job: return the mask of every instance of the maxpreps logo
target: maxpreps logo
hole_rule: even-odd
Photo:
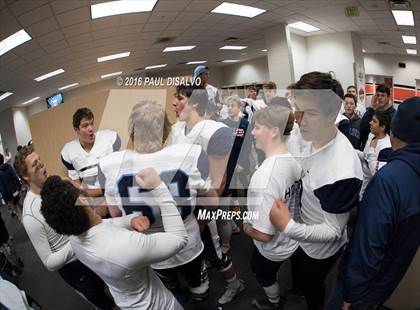
[[[200,220],[219,220],[217,219],[224,220],[258,220],[259,216],[259,212],[257,211],[228,211],[219,209],[214,211],[212,211],[205,209],[199,209],[197,219]]]

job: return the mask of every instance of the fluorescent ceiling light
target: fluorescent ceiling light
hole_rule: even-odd
[[[414,22],[413,13],[412,11],[396,10],[392,10],[392,13],[395,19],[397,24],[403,26],[414,26]]]
[[[72,84],[68,84],[70,85],[63,86],[59,88],[58,89],[58,90],[62,90],[66,89],[79,85],[79,83],[74,83]]]
[[[404,36],[403,34],[402,38],[404,43],[407,44],[416,44],[416,36]]]
[[[232,63],[239,62],[239,60],[224,60],[221,62],[228,63]]]
[[[11,92],[6,92],[1,95],[0,96],[0,101],[1,101],[10,96],[14,93]]]
[[[145,67],[146,70],[160,68],[166,67],[168,65],[166,64],[160,64],[162,65],[157,65],[149,66]]]
[[[165,52],[173,52],[180,51],[191,50],[195,48],[197,46],[176,46],[174,47],[167,47],[162,51]]]
[[[263,52],[267,52],[269,50],[265,49],[260,50]]]
[[[25,105],[35,101],[41,98],[39,97],[35,97],[31,99],[22,103],[22,105]]]
[[[208,61],[192,61],[185,63],[188,65],[203,64],[207,62]]]
[[[300,30],[306,32],[311,32],[320,30],[320,29],[314,26],[308,24],[304,22],[297,22],[287,25],[292,28]]]
[[[130,56],[130,52],[122,52],[124,53],[119,53],[106,56],[100,57],[97,58],[97,62],[102,62],[111,60],[115,59],[122,58]]]
[[[415,49],[406,49],[407,53],[407,54],[416,55],[417,55],[417,50]]]
[[[61,67],[60,69],[53,71],[38,77],[33,80],[37,80],[35,81],[39,82],[43,80],[47,79],[51,77],[65,72]]]
[[[94,19],[109,16],[131,13],[148,12],[152,11],[157,1],[158,0],[121,0],[119,1],[113,1],[92,5],[91,6],[91,15],[92,19]]]
[[[8,52],[9,51],[31,39],[31,38],[27,32],[23,29],[11,35],[0,42],[0,56]]]
[[[228,45],[224,46],[218,49],[225,50],[242,50],[248,47],[246,46],[231,46]]]
[[[122,74],[122,71],[118,72],[116,72],[103,75],[101,75],[102,80],[104,78],[105,78],[113,76]]]
[[[211,11],[211,13],[215,13],[233,15],[252,18],[266,12],[266,10],[244,5],[241,5],[232,3],[224,2]]]
[[[366,50],[364,49],[361,50],[363,51],[361,52],[366,53]]]

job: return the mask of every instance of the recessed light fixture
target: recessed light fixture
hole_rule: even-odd
[[[417,55],[417,50],[415,49],[406,49],[407,53],[407,54],[416,55]]]
[[[115,72],[103,75],[101,75],[102,80],[103,79],[109,77],[118,75],[122,74],[122,71],[118,72]]]
[[[182,51],[191,50],[195,48],[197,46],[176,46],[174,47],[167,47],[162,51],[165,52],[171,52]]]
[[[27,32],[23,29],[11,35],[0,42],[0,56],[4,54],[18,46],[26,42],[31,39],[31,38]]]
[[[242,50],[247,48],[247,46],[233,46],[228,45],[224,46],[218,49],[225,50]]]
[[[35,101],[41,98],[39,97],[35,97],[31,99],[22,103],[22,105],[26,105]]]
[[[92,19],[100,18],[103,17],[123,14],[132,13],[144,12],[148,12],[152,11],[157,1],[158,0],[121,0],[119,1],[113,1],[92,5],[91,6],[91,15]]]
[[[191,61],[186,63],[188,65],[190,65],[203,64],[207,62],[208,61]]]
[[[145,67],[146,70],[160,68],[166,67],[168,65],[166,64],[160,64],[162,65],[157,65],[149,66]]]
[[[211,13],[215,13],[233,15],[244,17],[252,18],[266,12],[266,10],[254,7],[243,5],[236,4],[232,3],[224,2],[211,11]]]
[[[264,52],[268,52],[268,50],[267,49],[263,49],[260,51]]]
[[[288,24],[289,27],[300,30],[306,32],[312,32],[320,30],[320,29],[316,27],[311,25],[304,22],[294,22],[296,23]]]
[[[221,62],[226,63],[235,63],[240,61],[238,60],[224,60]]]
[[[34,80],[38,82],[42,81],[51,77],[65,72],[62,68],[56,70],[43,75],[36,78]]]
[[[10,96],[14,93],[11,92],[6,92],[1,95],[0,96],[0,101],[1,101]]]
[[[97,58],[97,62],[102,62],[117,59],[121,58],[128,57],[130,56],[130,52],[122,52],[124,53],[119,53],[106,56],[100,57]]]
[[[416,44],[416,36],[404,36],[403,34],[402,38],[404,43],[407,44]]]
[[[74,83],[64,86],[61,87],[57,89],[59,90],[63,90],[76,86],[80,84],[78,83]]]
[[[366,50],[364,49],[361,50],[363,51],[361,52],[366,53]]]
[[[414,26],[414,20],[413,13],[412,11],[398,10],[392,10],[392,13],[394,17],[397,24],[397,25],[404,26]]]

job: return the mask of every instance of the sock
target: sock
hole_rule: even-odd
[[[274,283],[274,284],[268,287],[263,287],[264,290],[266,295],[267,295],[268,299],[271,303],[278,303],[280,300],[280,288],[277,282]]]
[[[236,272],[235,275],[231,278],[226,280],[227,286],[231,288],[238,288],[241,284],[236,275]]]

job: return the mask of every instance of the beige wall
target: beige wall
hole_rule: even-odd
[[[71,126],[73,113],[80,107],[87,107],[91,109],[95,116],[95,125],[98,130],[110,129],[116,131],[120,135],[122,142],[122,148],[126,148],[128,143],[127,122],[131,109],[135,104],[142,100],[154,100],[166,105],[167,114],[170,121],[174,122],[175,116],[170,106],[172,99],[174,90],[170,88],[161,88],[157,89],[116,89],[108,90],[92,93],[83,97],[74,98],[55,108],[37,113],[31,116],[29,120],[33,142],[37,151],[46,165],[49,174],[65,175],[66,174],[60,158],[60,154],[64,144],[78,137]]]

